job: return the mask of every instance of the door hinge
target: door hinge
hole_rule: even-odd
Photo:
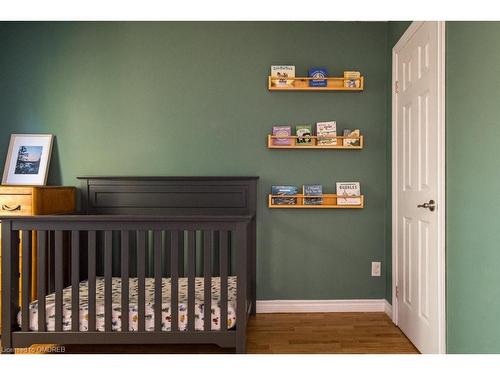
[[[395,88],[394,86],[395,90],[395,93],[398,94],[399,92],[399,81],[395,81]]]
[[[399,296],[399,288],[397,285],[395,288],[396,296],[397,299]]]

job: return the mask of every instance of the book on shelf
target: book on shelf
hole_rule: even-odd
[[[353,129],[355,130],[349,129],[344,129],[343,134],[344,138],[343,141],[343,145],[348,147],[351,146],[359,146],[361,145],[360,140],[360,130],[358,129]],[[349,138],[352,137],[354,138]]]
[[[309,81],[309,86],[312,87],[326,87],[327,85],[327,80],[325,79],[328,75],[327,69],[323,68],[311,68],[309,69],[308,70],[308,77],[314,78],[316,79],[310,80]]]
[[[336,121],[330,121],[328,122],[320,122],[316,123],[316,127],[317,145],[337,145],[337,139],[333,137],[337,137],[336,126]]]
[[[289,78],[295,78],[295,66],[291,65],[271,65],[271,77],[272,77],[271,81],[273,86],[280,87],[293,87],[294,80]]]
[[[280,197],[271,197],[271,203],[277,205],[293,205],[297,204],[297,198],[294,196],[298,194],[298,187],[289,185],[273,185],[271,189],[271,195],[279,195]],[[295,197],[286,197],[291,195]]]
[[[272,144],[275,145],[281,146],[290,145],[292,144],[292,140],[293,139],[289,138],[292,134],[291,130],[291,126],[273,126],[272,133],[273,136],[280,137],[278,138],[272,138]]]
[[[360,81],[359,79],[353,80],[354,79],[349,79],[344,81],[344,87],[347,88],[360,88],[361,86]]]
[[[321,205],[323,202],[323,198],[322,185],[303,185],[303,195],[309,197],[304,197],[303,201],[304,205]],[[312,196],[318,196],[318,198],[309,198]]]
[[[299,138],[296,138],[296,145],[313,145],[315,141],[311,138],[312,134],[312,126],[310,125],[297,125],[296,128],[296,136]]]
[[[361,75],[359,71],[344,71],[344,87],[349,88],[359,88],[361,84],[361,80],[360,79]]]
[[[360,182],[337,182],[336,185],[337,205],[361,205],[361,201]]]
[[[358,71],[344,71],[344,78],[349,79],[359,79],[361,76],[360,72]]]

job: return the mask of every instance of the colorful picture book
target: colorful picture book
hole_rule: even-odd
[[[316,123],[316,127],[317,145],[337,145],[337,138],[327,138],[330,137],[337,137],[336,126],[336,121],[330,121],[328,122],[320,122]]]
[[[310,68],[308,71],[308,77],[314,78],[316,79],[310,80],[309,81],[309,86],[312,87],[326,87],[327,85],[327,80],[325,79],[328,75],[327,69],[323,68]]]
[[[360,182],[337,182],[336,185],[337,205],[361,205],[361,201]]]
[[[292,139],[287,137],[289,137],[292,135],[291,130],[291,126],[273,126],[272,135],[275,136],[280,137],[284,137],[282,138],[273,138],[272,140],[272,144],[275,145],[281,146],[290,145],[292,144]]]
[[[349,79],[359,79],[361,76],[360,72],[358,71],[344,71],[344,78]]]
[[[360,79],[361,75],[359,71],[344,71],[344,87],[349,88],[359,88],[361,83]]]
[[[289,87],[293,86],[294,80],[288,78],[295,78],[295,66],[291,65],[272,65],[271,68],[271,76],[278,79],[272,79],[272,85],[279,87]]]
[[[297,125],[296,128],[296,136],[299,138],[296,138],[296,145],[309,145],[314,144],[312,137],[311,139],[312,133],[312,129],[311,125]]]
[[[275,185],[277,186],[272,186],[271,191],[271,195],[278,195],[281,197],[272,197],[272,204],[279,205],[293,205],[297,204],[297,197],[286,197],[292,195],[298,195],[298,186],[282,185]]]
[[[319,196],[318,198],[314,198],[304,197],[304,205],[321,205],[323,202],[322,194],[323,195],[322,189],[322,185],[303,185],[303,195],[308,196]]]
[[[360,130],[358,129],[350,130],[352,129],[344,129],[343,134],[344,138],[345,137],[343,140],[343,145],[346,146],[360,146]],[[356,138],[348,138],[350,137],[358,137]]]

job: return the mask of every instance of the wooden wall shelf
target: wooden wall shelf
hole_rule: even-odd
[[[309,136],[314,144],[304,145],[295,145],[295,139],[300,138],[297,136],[286,136],[288,137],[268,135],[268,140],[267,147],[271,149],[335,149],[352,150],[356,150],[363,149],[364,145],[364,137],[359,135],[360,145],[358,146],[330,145],[319,145],[315,144],[317,140],[318,136]],[[273,139],[292,139],[292,145],[277,145],[273,144]],[[357,137],[349,136],[343,137],[345,136],[327,137],[323,136],[322,138],[333,138],[337,139],[337,143],[343,143],[343,138],[353,139],[357,139]]]
[[[309,196],[301,194],[295,195],[275,195],[269,194],[268,201],[268,208],[284,208],[323,209],[327,208],[334,209],[359,209],[364,208],[364,195],[359,196],[362,204],[356,205],[337,205],[337,194],[323,194],[322,196]],[[282,204],[273,204],[273,198],[297,198],[297,204],[292,204],[288,205]],[[314,205],[312,204],[304,204],[304,198],[319,198],[321,197],[323,198],[323,203]],[[348,197],[351,198],[358,198],[356,197]]]
[[[293,80],[293,83],[289,86],[276,86],[272,85],[272,80],[278,79],[275,77],[268,76],[268,87],[269,91],[359,91],[364,91],[364,76],[359,77],[360,83],[359,87],[344,87],[344,81],[352,79],[340,77],[326,77],[323,79],[327,80],[327,87],[313,87],[309,86],[309,81],[314,79],[317,80],[317,78],[307,77],[295,77],[287,79],[289,80]]]

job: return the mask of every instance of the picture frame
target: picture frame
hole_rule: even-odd
[[[2,185],[45,185],[46,183],[51,155],[54,136],[51,134],[12,134],[10,140],[2,181]]]

